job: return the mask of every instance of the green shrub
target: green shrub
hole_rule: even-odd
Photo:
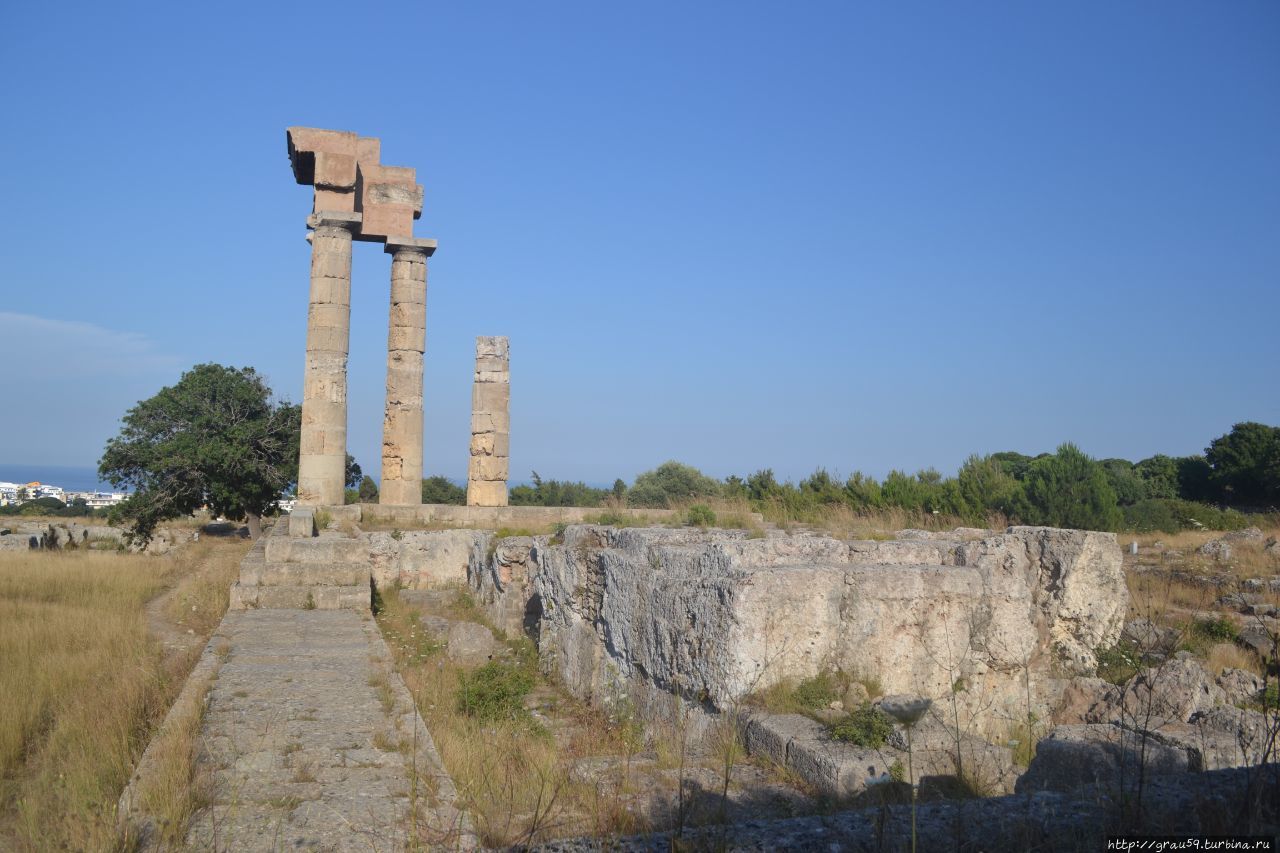
[[[607,526],[625,527],[630,519],[627,514],[615,509],[608,509],[595,516],[587,519],[591,523]]]
[[[704,504],[695,504],[688,509],[685,519],[686,524],[698,527],[710,527],[716,525],[716,515],[712,509]]]
[[[484,722],[525,719],[529,713],[522,702],[534,685],[534,676],[525,668],[501,661],[491,661],[470,674],[463,672],[459,674],[459,687],[456,694],[457,706],[460,712]]]
[[[1177,502],[1169,499],[1147,499],[1123,508],[1123,526],[1125,530],[1140,532],[1156,532],[1175,533],[1186,528],[1171,505]]]
[[[553,480],[543,480],[537,472],[532,471],[532,485],[518,485],[510,490],[509,501],[512,506],[592,507],[601,506],[610,495],[610,491],[587,486],[585,483]]]
[[[1123,641],[1109,647],[1100,647],[1094,651],[1098,662],[1097,677],[1113,684],[1122,684],[1137,673],[1142,663],[1142,653],[1133,645]]]
[[[653,470],[638,475],[627,493],[627,501],[631,506],[666,507],[670,501],[721,495],[721,486],[719,481],[706,476],[695,468],[670,460]]]
[[[1234,622],[1225,616],[1211,618],[1195,620],[1192,624],[1191,631],[1196,638],[1211,642],[1234,642],[1240,633]]]
[[[880,748],[894,729],[889,717],[880,710],[867,702],[830,726],[831,735],[835,739],[851,743],[866,748]]]
[[[1159,532],[1174,533],[1190,529],[1235,530],[1243,529],[1251,523],[1250,517],[1234,509],[1221,509],[1207,504],[1177,499],[1148,499],[1123,508],[1123,529],[1141,532]]]
[[[456,485],[443,476],[435,475],[422,479],[421,484],[421,499],[423,504],[437,504],[466,505],[466,489]]]
[[[811,678],[801,681],[796,687],[793,694],[796,701],[802,708],[812,711],[824,708],[837,699],[839,688],[835,678],[830,673],[822,673]]]

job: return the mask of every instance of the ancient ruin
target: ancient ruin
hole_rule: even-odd
[[[507,482],[509,473],[510,420],[509,411],[510,394],[509,342],[507,337],[478,337],[476,341],[476,363],[472,402],[471,438],[467,493],[467,505],[493,507],[506,506],[508,502]]]
[[[411,236],[423,199],[412,170],[380,165],[378,141],[342,132],[291,128],[288,147],[298,181],[315,187],[306,383],[298,505],[244,556],[226,615],[164,725],[177,728],[184,709],[203,708],[198,771],[210,779],[209,797],[185,828],[188,847],[241,849],[472,849],[487,841],[480,819],[486,796],[451,778],[445,760],[467,744],[427,730],[432,714],[461,700],[447,692],[427,704],[409,692],[401,675],[466,686],[485,668],[489,678],[548,675],[550,702],[519,706],[532,716],[568,697],[613,726],[643,729],[626,752],[577,755],[566,765],[565,786],[581,786],[651,834],[619,839],[598,828],[590,838],[550,841],[550,850],[668,850],[685,843],[722,849],[901,849],[918,834],[922,849],[1073,849],[1118,825],[1210,832],[1238,813],[1275,825],[1277,718],[1258,703],[1267,681],[1238,667],[1212,673],[1133,613],[1116,534],[1039,527],[899,531],[890,539],[853,539],[770,525],[749,512],[736,529],[700,529],[675,510],[609,510],[631,527],[603,524],[597,508],[508,506],[510,373],[507,337],[477,337],[466,506],[421,505],[426,262],[436,243]],[[381,506],[343,504],[352,241],[381,242],[392,260]],[[165,779],[150,747],[118,807],[144,842],[155,829],[145,792]],[[730,757],[739,743],[754,763],[727,758],[722,777],[683,762],[718,741]],[[1100,663],[1125,644],[1142,649],[1127,680],[1103,681]],[[883,718],[878,742],[837,735],[857,715]],[[691,828],[687,804],[718,790],[711,828]],[[1276,635],[1243,631],[1236,637],[1275,667]],[[800,686],[825,680],[838,687],[811,705],[799,705]],[[1241,604],[1265,616],[1280,628],[1280,609],[1257,597]],[[656,742],[673,740],[680,767],[662,766]],[[907,813],[902,790],[940,796]],[[494,748],[490,722],[468,757]],[[519,843],[544,843],[562,830],[545,827]],[[540,734],[569,744],[574,734],[549,725]],[[392,602],[408,625],[388,630]],[[493,774],[516,786],[520,767]],[[674,805],[656,792],[674,780]],[[731,792],[732,774],[754,780]]]
[[[314,187],[313,211],[307,220],[312,246],[311,281],[299,464],[298,503],[305,506],[338,506],[343,504],[346,460],[347,404],[347,362],[349,350],[352,241],[381,242],[392,257],[386,400],[383,440],[381,500],[396,504],[419,504],[422,469],[422,362],[425,343],[426,259],[433,254],[437,241],[413,237],[413,221],[421,216],[423,193],[412,168],[381,165],[379,140],[350,132],[294,127],[287,130],[288,151],[296,182]]]

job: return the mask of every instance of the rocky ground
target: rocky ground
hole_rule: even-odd
[[[1164,796],[1160,809],[1213,782],[1210,773],[1268,767],[1257,776],[1222,776],[1246,800],[1261,779],[1266,796],[1275,796],[1278,730],[1276,653],[1280,624],[1280,556],[1273,534],[1253,529],[1222,535],[1140,536],[1136,549],[1125,548],[1120,594],[1131,600],[1115,614],[1123,630],[1092,630],[1087,620],[1110,619],[1097,605],[1112,595],[1085,581],[1110,574],[1093,567],[1107,550],[1086,540],[1080,545],[1027,531],[1032,541],[1042,540],[1038,582],[1058,589],[1047,635],[1076,643],[1059,664],[1024,664],[1045,703],[1026,713],[1019,728],[974,726],[974,707],[952,708],[944,696],[912,730],[914,748],[908,749],[906,726],[897,723],[885,742],[869,747],[832,738],[832,727],[860,702],[875,710],[883,700],[865,690],[850,699],[848,678],[828,703],[789,715],[763,705],[740,707],[717,697],[721,717],[729,713],[757,767],[768,768],[770,779],[795,782],[803,795],[783,800],[795,815],[895,801],[908,760],[924,798],[948,802],[1017,791],[1018,795],[1076,797],[1083,786],[1132,798]],[[683,584],[704,593],[722,569],[706,569],[727,552],[731,572],[738,546],[725,541],[705,551],[693,535],[639,532],[610,540],[568,542],[562,550],[504,539],[493,552],[494,612],[514,624],[528,596],[512,608],[501,599],[523,573],[533,578],[548,613],[579,612],[585,625],[605,626],[604,649],[645,640],[642,632],[667,594],[661,585],[637,595],[631,611],[601,621],[598,604],[633,582],[684,560],[690,566]],[[975,530],[937,535],[907,530],[890,542],[852,543],[848,562],[875,562],[870,573],[840,568],[845,582],[909,573],[923,562],[943,563],[935,582],[970,566],[992,578],[1019,577],[1022,557],[1016,543]],[[557,648],[581,648],[559,661],[565,678],[580,678],[577,694],[599,689],[601,657],[584,645],[582,632],[553,638]],[[836,564],[829,542],[811,540],[815,559]],[[745,543],[742,547],[796,551],[796,544]],[[570,579],[557,589],[546,580],[546,566]],[[648,538],[630,559],[625,536]],[[1134,815],[1105,813],[1106,820],[1136,826]],[[997,799],[992,809],[1016,810],[1019,798]],[[967,671],[951,695],[971,692]],[[655,657],[640,674],[648,680],[661,662]],[[741,580],[759,585],[761,576],[748,568]],[[803,607],[786,607],[793,621],[809,611]],[[850,610],[845,592],[838,612],[842,621]],[[715,613],[714,605],[697,614],[699,624]],[[767,595],[777,607],[785,588]],[[990,648],[990,633],[975,648]],[[696,652],[681,666],[698,665]],[[1032,602],[1039,599],[1032,574]],[[691,600],[680,592],[675,603]]]

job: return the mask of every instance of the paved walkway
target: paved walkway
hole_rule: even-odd
[[[390,653],[370,616],[347,610],[245,610],[228,612],[213,641],[223,660],[214,679],[204,720],[198,773],[211,774],[213,798],[192,819],[186,842],[192,850],[356,850],[453,849],[473,844],[452,804],[456,794],[405,687],[390,667]]]

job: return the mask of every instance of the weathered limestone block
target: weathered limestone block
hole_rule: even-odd
[[[746,695],[785,680],[800,680],[830,668],[877,679],[885,691],[956,701],[963,729],[993,736],[1030,713],[1045,719],[1062,696],[1062,673],[1089,665],[1078,650],[1112,643],[1119,634],[1127,597],[1114,536],[1023,527],[967,545],[952,539],[939,554],[957,564],[861,563],[847,543],[821,536],[783,536],[748,540],[744,532],[571,526],[558,546],[540,540],[531,550],[524,580],[500,578],[493,560],[472,568],[470,581],[493,612],[532,614],[544,659],[575,694],[600,698],[633,691],[641,707],[675,693],[707,709],[728,709]],[[1077,599],[1082,583],[1112,598],[1103,606],[1086,605]]]
[[[357,209],[356,187],[357,175],[358,137],[352,132],[290,126],[287,130],[288,152],[296,183],[315,186],[313,212],[355,213]]]
[[[1199,712],[1208,711],[1226,702],[1226,694],[1199,662],[1193,659],[1174,659],[1155,667],[1147,668],[1135,675],[1124,691],[1117,712],[1123,720],[1138,721],[1145,727],[1154,729],[1168,722],[1183,723]]]
[[[1125,779],[1131,785],[1138,777],[1140,768],[1148,774],[1186,773],[1190,769],[1186,750],[1158,742],[1152,736],[1109,724],[1060,725],[1038,743],[1035,756],[1024,775],[1018,779],[1015,790],[1020,794],[1041,791],[1068,791],[1081,786],[1095,783],[1117,786]]]
[[[1196,771],[1216,770],[1225,768],[1257,766],[1265,759],[1274,755],[1273,728],[1267,716],[1258,711],[1224,705],[1210,710],[1195,713],[1187,723],[1170,723],[1151,732],[1160,742],[1186,750],[1190,769]]]
[[[397,539],[390,533],[373,533],[364,535],[368,550],[368,559],[374,582],[383,589],[398,585],[403,589],[418,590],[460,585],[467,582],[468,568],[473,552],[482,548],[488,536],[480,531],[459,529],[434,531],[405,531]]]
[[[414,168],[381,165],[375,157],[371,159],[361,159],[358,164],[357,203],[365,218],[361,239],[370,241],[393,240],[412,237],[413,223],[421,214],[423,199],[422,187],[417,184]]]
[[[291,511],[288,520],[288,536],[295,538],[308,538],[315,537],[317,533],[315,514],[313,509],[309,507],[298,507]]]
[[[447,654],[451,661],[465,667],[478,667],[488,662],[499,651],[500,647],[489,628],[479,623],[460,621],[454,623],[449,627],[447,637]]]
[[[507,506],[507,482],[509,475],[509,403],[510,399],[509,342],[506,337],[477,337],[472,406],[473,411],[468,480],[468,506]]]
[[[959,565],[973,566],[983,574],[985,594],[993,598],[1015,593],[1024,596],[1034,610],[1037,641],[1049,644],[1057,661],[1070,672],[1090,675],[1097,664],[1094,650],[1114,643],[1121,632],[1129,598],[1121,566],[1121,553],[1114,534],[1040,527],[1012,527],[1005,533],[967,544],[957,553]],[[1005,660],[1014,664],[1019,658],[1004,655]]]
[[[0,550],[13,551],[25,551],[35,549],[39,547],[39,537],[28,534],[14,534],[0,535]]]

